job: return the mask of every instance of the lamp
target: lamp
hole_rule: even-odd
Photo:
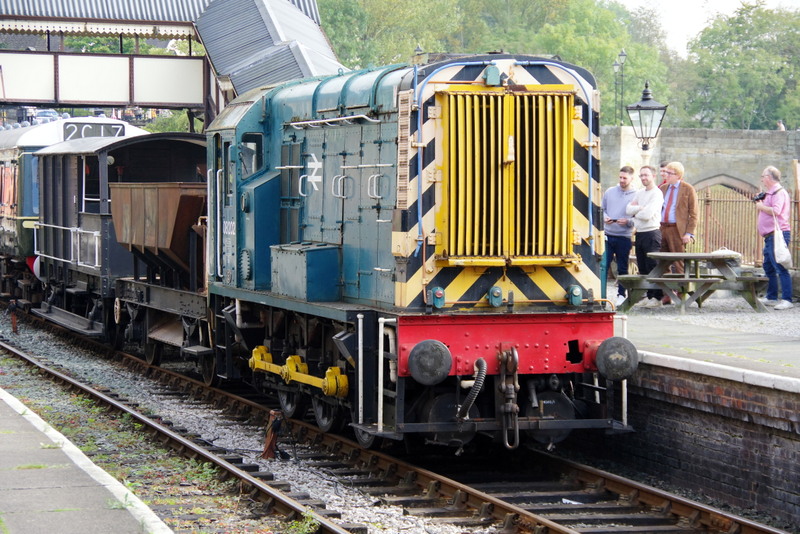
[[[634,134],[641,142],[642,150],[646,151],[649,149],[651,141],[656,138],[668,106],[659,103],[652,98],[652,93],[649,88],[649,81],[646,81],[641,100],[635,104],[630,105],[626,107],[629,118],[634,129]]]
[[[423,65],[427,63],[429,58],[429,54],[425,53],[421,46],[418,45],[415,50],[412,59],[412,65]]]
[[[619,106],[618,90],[619,84],[618,75],[621,65],[616,59],[612,66],[614,71],[614,79],[615,99],[615,103],[614,110],[615,108],[614,124],[617,125],[619,120],[618,118],[619,114],[620,104]]]
[[[624,65],[626,61],[627,57],[626,53],[623,48],[618,55],[617,60],[618,65],[619,63],[620,83],[620,102],[619,106],[620,110],[619,112],[620,118],[620,126],[624,121],[624,116],[622,112],[622,107],[625,100],[624,95]]]

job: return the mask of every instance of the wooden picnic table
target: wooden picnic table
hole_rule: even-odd
[[[628,290],[627,298],[618,309],[623,312],[627,311],[651,289],[661,289],[679,308],[681,314],[685,313],[687,307],[696,302],[700,308],[704,301],[716,291],[727,290],[741,296],[758,312],[766,311],[765,306],[759,301],[758,296],[766,284],[767,278],[748,273],[738,273],[734,267],[738,265],[741,256],[736,252],[723,250],[709,253],[675,252],[652,252],[647,255],[656,260],[657,264],[650,273],[637,275],[625,275],[618,277],[618,281]],[[684,273],[671,273],[670,268],[675,261],[684,261]]]

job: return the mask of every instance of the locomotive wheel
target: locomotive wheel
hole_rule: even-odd
[[[216,372],[216,357],[212,354],[210,355],[202,356],[200,359],[200,369],[204,384],[207,386],[214,386],[217,384],[218,380]]]
[[[351,426],[356,440],[363,448],[369,449],[376,448],[377,436],[361,430],[354,426]],[[357,407],[353,406],[350,410],[350,418],[354,425],[358,423],[358,412]]]
[[[342,412],[339,406],[333,405],[318,397],[314,396],[312,400],[313,413],[318,427],[324,432],[339,432],[343,427],[344,420]]]
[[[524,413],[525,417],[546,417],[561,421],[568,420],[573,420],[576,418],[575,407],[570,399],[561,392],[551,391],[547,391],[542,393],[538,394],[539,405],[535,407],[528,401],[525,406]],[[566,428],[564,429],[540,430],[533,430],[527,431],[528,435],[540,443],[545,445],[554,444],[563,441],[570,434],[571,429]]]
[[[306,397],[300,391],[294,391],[278,390],[278,397],[281,408],[284,414],[288,418],[298,418],[304,416],[308,406]]]
[[[370,449],[374,448],[377,440],[377,436],[364,431],[357,428],[353,428],[354,433],[356,440],[360,446],[366,449]]]
[[[148,364],[155,366],[159,366],[161,362],[163,348],[161,344],[156,342],[147,342],[145,345],[145,359]]]
[[[116,324],[120,324],[122,321],[124,309],[124,305],[119,298],[115,298],[114,302],[113,313],[114,320]]]
[[[109,343],[113,349],[118,350],[122,348],[124,341],[124,331],[125,325],[119,323],[116,319],[116,307],[113,313],[107,310],[104,310],[104,325],[105,333]]]

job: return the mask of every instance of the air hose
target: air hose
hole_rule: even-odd
[[[457,420],[464,420],[467,416],[470,410],[482,388],[486,377],[487,365],[483,358],[478,358],[475,363],[477,370],[477,375],[464,403],[460,406],[457,416]]]

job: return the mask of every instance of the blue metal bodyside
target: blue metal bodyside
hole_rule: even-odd
[[[345,302],[373,305],[392,306],[394,299],[394,259],[391,252],[392,218],[396,197],[397,149],[396,99],[397,87],[407,69],[389,68],[351,73],[323,80],[314,86],[312,105],[309,111],[308,88],[300,86],[278,93],[273,101],[283,121],[276,121],[276,128],[283,127],[283,143],[301,142],[304,157],[300,191],[303,206],[300,218],[300,239],[342,245],[342,297]],[[354,117],[346,122],[319,122],[310,127],[287,127],[286,122],[320,121],[339,117]],[[316,189],[309,180],[313,172],[309,170],[314,162],[321,165]],[[367,115],[371,120],[358,117]]]
[[[268,164],[269,159],[262,158],[264,162],[260,169],[253,172],[242,167],[242,136],[255,135],[268,144],[268,131],[265,127],[265,118],[260,98],[255,103],[240,119],[236,125],[235,141],[231,147],[229,156],[235,165],[235,172],[233,200],[230,204],[230,211],[236,214],[235,229],[236,253],[235,258],[236,264],[227,266],[237,273],[238,285],[247,289],[258,290],[269,290],[271,273],[269,245],[278,241],[280,184],[280,174]]]
[[[273,274],[273,292],[278,295],[285,296],[312,302],[332,302],[340,300],[340,283],[339,268],[341,264],[339,247],[320,243],[302,243],[276,245],[271,247]]]
[[[394,259],[391,252],[392,218],[396,200],[397,149],[397,88],[408,69],[395,66],[285,84],[249,92],[233,102],[208,128],[209,137],[220,136],[235,140],[228,145],[225,159],[235,165],[235,192],[224,208],[213,208],[222,190],[214,182],[232,169],[209,155],[210,183],[210,250],[235,236],[236,259],[229,245],[219,257],[223,271],[215,277],[215,265],[210,265],[210,291],[229,294],[231,289],[215,291],[215,284],[254,291],[277,290],[275,286],[298,274],[292,262],[274,263],[276,256],[269,248],[295,241],[332,245],[337,249],[335,270],[330,255],[311,254],[306,257],[307,272],[337,273],[335,298],[349,303],[392,306],[394,299]],[[241,136],[251,131],[264,134],[264,169],[243,180],[239,156]],[[312,301],[333,296],[314,287]],[[287,297],[306,298],[293,289]]]
[[[240,268],[241,286],[248,289],[259,290],[269,290],[271,273],[271,257],[269,253],[269,248],[261,245],[263,243],[271,243],[278,240],[279,219],[280,213],[277,201],[280,197],[280,175],[275,173],[264,174],[243,184],[241,194],[246,196],[251,205],[249,209],[241,212],[241,220],[244,231],[236,233],[241,237],[240,250]],[[250,251],[243,254],[243,250]],[[249,266],[244,264],[250,262]]]

